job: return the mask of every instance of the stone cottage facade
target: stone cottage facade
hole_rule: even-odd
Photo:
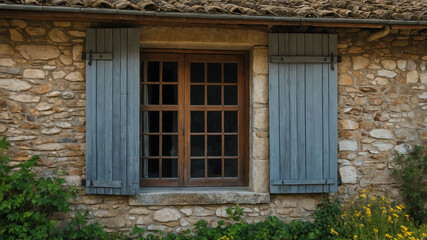
[[[372,41],[371,36],[383,28],[368,26],[329,26],[320,24],[307,27],[296,26],[284,27],[250,27],[221,24],[215,26],[208,24],[133,24],[140,32],[140,49],[165,49],[230,50],[247,52],[248,117],[247,182],[242,186],[224,187],[141,187],[140,192],[134,196],[117,196],[86,194],[82,182],[86,177],[86,106],[87,94],[86,71],[88,58],[82,58],[87,37],[87,29],[99,27],[119,27],[126,22],[115,25],[101,21],[77,21],[43,18],[35,19],[3,9],[0,17],[0,134],[7,136],[12,145],[9,152],[13,163],[26,160],[32,155],[40,155],[36,170],[42,176],[52,176],[56,170],[64,170],[66,184],[77,187],[81,191],[72,206],[73,210],[89,210],[91,218],[97,220],[109,230],[130,230],[134,224],[152,230],[181,231],[192,227],[197,221],[204,219],[214,226],[218,220],[226,220],[225,209],[239,203],[244,209],[245,220],[253,223],[273,214],[287,222],[293,219],[310,219],[318,202],[324,194],[270,194],[269,81],[269,45],[268,34],[272,32],[287,32],[332,33],[337,35],[337,50],[342,59],[337,65],[337,114],[338,142],[337,171],[340,181],[337,192],[330,195],[345,201],[354,198],[362,189],[373,186],[395,199],[399,198],[399,184],[393,173],[395,151],[405,154],[411,152],[413,145],[427,145],[427,24],[425,18],[426,6],[421,6],[421,10],[415,11],[407,20],[418,20],[417,25],[392,26],[384,36]],[[250,7],[235,6],[244,14],[251,15]],[[310,11],[320,16],[322,8],[313,6]],[[394,19],[410,14],[402,10]],[[153,3],[151,7],[158,7],[157,11],[168,11]],[[56,216],[62,221],[69,216]],[[364,12],[360,10],[356,12],[363,16]],[[343,8],[336,14],[345,12]],[[378,18],[388,18],[379,14]]]

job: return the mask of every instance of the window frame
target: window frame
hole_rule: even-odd
[[[162,61],[178,61],[178,101],[178,105],[168,105],[164,106],[160,105],[144,105],[140,102],[140,112],[149,110],[156,111],[178,111],[178,165],[178,179],[145,179],[140,176],[140,187],[157,187],[161,186],[174,187],[190,187],[213,186],[243,186],[248,185],[249,167],[249,98],[249,90],[248,71],[249,73],[248,58],[249,55],[247,51],[227,51],[205,50],[187,50],[165,49],[141,49],[140,54],[140,63],[147,60]],[[239,116],[238,124],[239,154],[238,177],[235,179],[190,179],[190,172],[191,159],[190,154],[190,133],[191,129],[190,114],[190,82],[189,78],[190,68],[190,60],[209,62],[227,62],[227,60],[237,61],[242,64],[239,70],[239,77],[238,84],[239,88],[238,111],[242,112]],[[215,111],[215,107],[207,107],[207,104],[203,108]],[[225,110],[223,105],[218,105],[218,111]],[[141,89],[143,85],[140,75]],[[219,158],[225,158],[222,154]],[[220,86],[224,86],[223,82]],[[143,147],[141,143],[139,146]]]

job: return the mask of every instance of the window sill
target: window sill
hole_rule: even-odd
[[[135,206],[144,206],[187,205],[196,205],[229,204],[251,204],[270,203],[270,197],[269,193],[255,193],[244,187],[212,187],[190,188],[156,188],[142,188],[139,194],[129,199],[129,204]]]

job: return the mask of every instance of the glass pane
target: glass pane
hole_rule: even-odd
[[[147,69],[147,82],[159,82],[160,62],[148,62]]]
[[[221,105],[221,86],[216,86],[216,85],[214,86],[207,86],[207,99],[208,105]]]
[[[237,156],[238,154],[238,139],[237,135],[227,135],[225,136],[224,137],[224,156]]]
[[[226,111],[224,112],[225,132],[231,133],[229,132],[238,132],[238,116],[237,111]]]
[[[191,111],[191,130],[192,134],[194,132],[200,133],[198,132],[204,132],[204,126],[205,116],[203,111]]]
[[[238,159],[224,159],[224,177],[238,177]]]
[[[178,103],[178,86],[176,85],[163,85],[162,88],[163,88],[162,99],[162,104],[171,105],[177,105]]]
[[[155,105],[159,104],[159,85],[155,84],[147,84],[149,85],[144,85],[144,91],[141,95],[141,102],[146,105],[150,104],[154,104]]]
[[[237,105],[238,103],[238,99],[237,86],[224,86],[224,105]]]
[[[194,178],[204,178],[205,176],[205,159],[191,159],[191,177]]]
[[[140,170],[139,175],[141,178],[146,178],[145,174],[145,170],[146,168],[144,162],[145,162],[144,159],[140,159],[139,164],[141,166],[139,170]]]
[[[159,112],[155,111],[147,111],[142,113],[143,117],[142,119],[143,125],[143,132],[146,133],[155,133],[159,132]]]
[[[227,83],[237,83],[238,81],[238,64],[236,63],[224,63],[224,82]]]
[[[191,88],[191,105],[204,105],[204,86],[196,85],[192,85]]]
[[[163,82],[177,82],[178,80],[178,63],[176,62],[163,62],[163,73],[162,71]]]
[[[177,178],[178,176],[178,163],[177,159],[162,159],[162,178]]]
[[[176,135],[163,135],[162,138],[162,156],[178,156],[178,136]]]
[[[191,63],[190,66],[190,81],[193,82],[204,82],[204,63]]]
[[[143,82],[145,81],[145,62],[141,62],[140,65],[140,81]]]
[[[205,156],[205,136],[201,136],[197,135],[199,136],[191,136],[191,156]]]
[[[220,135],[212,135],[207,137],[208,139],[207,145],[208,149],[207,154],[208,152],[208,156],[221,156],[221,148],[222,136]]]
[[[146,159],[147,163],[147,174],[148,178],[159,178],[159,160],[157,159]]]
[[[210,111],[208,112],[207,113],[207,131],[210,132],[220,132],[222,131],[221,126],[221,112],[219,111]]]
[[[144,138],[144,156],[159,156],[159,136],[157,135],[145,135]]]
[[[177,133],[178,117],[178,112],[176,111],[163,111],[162,128],[162,132],[170,132]]]
[[[222,159],[208,159],[207,162],[207,171],[208,177],[222,177]]]
[[[208,63],[207,66],[208,70],[207,75],[207,82],[210,83],[220,83],[221,81],[221,63]]]

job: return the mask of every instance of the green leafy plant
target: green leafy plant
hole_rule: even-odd
[[[66,224],[64,229],[58,228],[56,222],[51,219],[52,213],[57,212],[68,212],[70,208],[69,200],[76,197],[77,190],[72,187],[63,187],[64,180],[58,177],[42,178],[37,178],[36,173],[32,170],[38,160],[38,156],[33,156],[28,160],[15,165],[11,164],[9,157],[5,154],[10,145],[4,136],[0,141],[0,239],[108,239],[109,236],[98,223],[88,223],[88,211],[83,214],[76,212],[76,217]]]
[[[61,239],[78,240],[105,239],[109,239],[109,234],[105,232],[101,226],[96,222],[88,224],[88,215],[89,215],[88,211],[83,212],[85,213],[76,212],[76,216],[71,220],[71,222],[66,225],[64,230],[58,232],[56,236]]]
[[[44,239],[51,238],[55,232],[56,226],[54,221],[49,219],[50,214],[57,211],[61,212],[65,212],[69,211],[69,203],[66,201],[75,196],[75,189],[71,188],[63,189],[61,185],[65,180],[57,177],[47,178],[36,178],[36,174],[32,171],[32,167],[36,164],[39,156],[34,156],[22,163],[15,165],[11,165],[8,156],[4,155],[10,145],[4,136],[0,142],[0,239]]]
[[[397,153],[396,161],[400,166],[400,168],[396,168],[395,173],[401,178],[402,182],[403,195],[406,201],[407,210],[410,215],[414,219],[416,224],[427,224],[427,208],[425,207],[427,203],[427,157],[426,150],[420,146],[415,146],[414,151],[410,155],[406,156]]]

